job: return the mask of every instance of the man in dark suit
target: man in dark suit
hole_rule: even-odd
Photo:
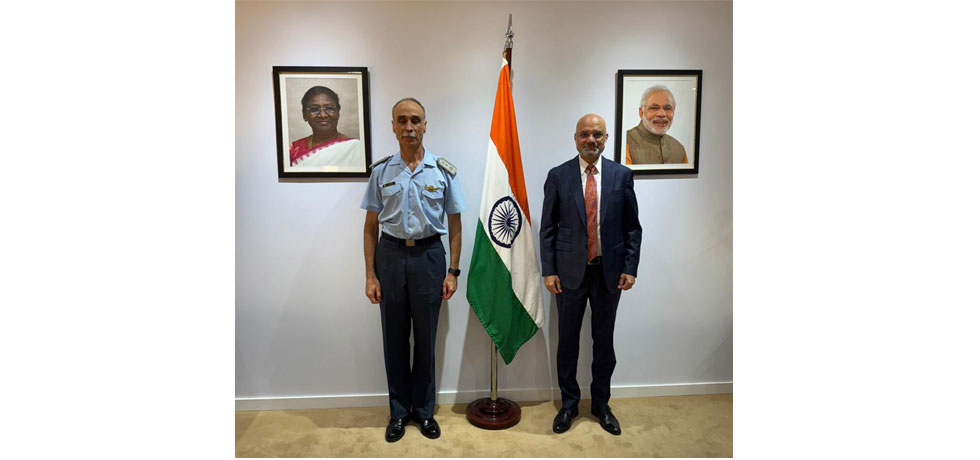
[[[550,170],[544,186],[544,197],[540,231],[542,271],[547,289],[556,296],[559,324],[557,359],[558,380],[562,396],[562,406],[555,418],[553,428],[556,433],[567,431],[578,414],[580,391],[576,378],[580,331],[587,302],[592,308],[593,359],[591,392],[593,413],[605,430],[615,435],[621,434],[620,424],[609,408],[611,376],[616,363],[613,341],[613,332],[620,293],[634,286],[640,254],[641,231],[631,169],[600,156],[608,136],[604,119],[598,115],[588,114],[579,119],[574,135],[578,156]]]

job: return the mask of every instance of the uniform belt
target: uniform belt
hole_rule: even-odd
[[[602,256],[597,256],[587,263],[587,265],[601,265]]]
[[[382,238],[399,243],[401,245],[412,247],[418,245],[423,245],[431,243],[436,241],[440,239],[441,235],[439,234],[433,235],[429,237],[424,238],[415,240],[409,239],[405,239],[397,238],[386,233],[382,232],[381,235]]]

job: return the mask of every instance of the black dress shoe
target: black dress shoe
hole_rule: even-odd
[[[577,407],[573,409],[561,408],[554,419],[553,426],[553,431],[556,433],[562,433],[566,431],[570,428],[572,420],[579,415]]]
[[[608,432],[614,435],[620,435],[621,433],[620,425],[618,421],[611,411],[609,406],[605,406],[600,409],[592,408],[592,414],[596,416],[601,427]]]
[[[386,429],[385,436],[385,440],[388,442],[395,442],[401,439],[405,432],[405,423],[407,421],[403,418],[396,419],[391,419]]]
[[[424,436],[431,439],[435,439],[440,437],[441,433],[440,429],[438,424],[434,418],[425,419],[419,420],[420,426],[421,431]]]

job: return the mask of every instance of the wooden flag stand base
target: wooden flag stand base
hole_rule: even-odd
[[[521,417],[521,408],[511,400],[497,397],[496,385],[497,381],[497,353],[496,346],[491,342],[492,347],[491,360],[491,396],[473,401],[467,408],[467,419],[471,424],[480,428],[493,430],[509,428],[517,424]]]
[[[520,421],[521,413],[520,407],[514,402],[504,398],[499,398],[495,400],[490,398],[481,398],[471,403],[467,409],[467,420],[472,424],[480,428],[493,430],[500,429],[505,429],[514,426]]]

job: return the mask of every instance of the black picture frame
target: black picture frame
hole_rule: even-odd
[[[369,73],[366,67],[273,66],[273,79],[276,129],[278,178],[370,177],[368,166],[372,163],[369,90]],[[317,146],[311,145],[313,129],[304,117],[302,99],[305,93],[314,86],[325,86],[337,94],[340,106],[337,128],[342,138]]]
[[[615,161],[631,168],[635,175],[663,175],[698,174],[700,155],[699,148],[703,70],[652,70],[620,69],[617,73]],[[667,117],[664,112],[653,116],[648,123],[649,128],[644,129],[640,114],[642,98],[646,90],[660,84],[673,96],[675,103],[672,116],[664,133],[657,135],[652,130],[660,130],[653,121]],[[654,107],[660,106],[650,100],[658,93],[664,95],[664,91],[655,90],[647,97]],[[634,157],[645,158],[637,163]],[[682,155],[686,162],[679,161]]]

